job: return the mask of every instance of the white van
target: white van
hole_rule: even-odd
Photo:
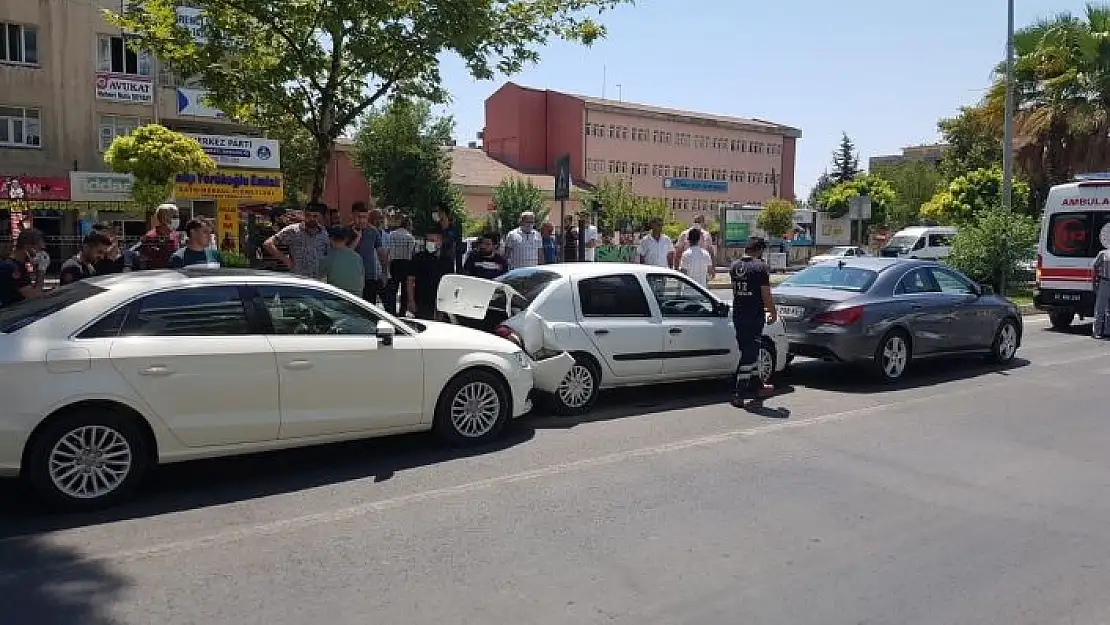
[[[1099,234],[1104,225],[1110,223],[1110,174],[1087,174],[1077,177],[1077,181],[1055,186],[1050,189],[1045,205],[1038,243],[1035,268],[1036,282],[1033,301],[1036,308],[1049,313],[1053,328],[1061,329],[1068,327],[1077,315],[1081,318],[1093,317],[1095,295],[1093,287],[1092,265],[1093,259],[1102,247]]]
[[[906,228],[896,233],[879,252],[882,257],[902,257],[929,260],[942,260],[950,254],[952,240],[957,233],[957,228],[946,226],[923,226]]]

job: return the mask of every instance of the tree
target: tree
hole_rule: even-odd
[[[974,223],[979,213],[989,209],[1002,208],[1002,170],[998,166],[986,169],[979,169],[956,178],[922,206],[921,214],[923,218],[945,224],[961,226]],[[1011,207],[1016,214],[1030,215],[1029,188],[1022,180],[1014,179],[1011,200]]]
[[[889,182],[876,175],[864,174],[848,182],[838,184],[821,196],[819,202],[820,208],[826,212],[830,218],[840,218],[849,212],[851,201],[858,197],[865,196],[870,198],[872,214],[871,222],[881,224],[885,223],[887,212],[897,199],[896,195]]]
[[[600,206],[598,220],[599,230],[605,232],[632,230],[643,230],[653,218],[663,219],[665,223],[673,221],[673,213],[665,200],[657,198],[639,198],[634,194],[630,183],[626,179],[605,177],[599,180],[591,196],[586,200],[587,206],[595,207]]]
[[[836,183],[830,175],[827,169],[818,179],[815,185],[810,191],[807,202],[808,208],[817,208],[820,204],[820,197],[822,194],[836,185]]]
[[[833,154],[833,170],[831,175],[832,181],[836,184],[842,184],[851,181],[860,173],[858,153],[854,144],[845,132],[843,133],[841,141],[838,148]]]
[[[940,170],[947,180],[951,180],[970,171],[1002,165],[1002,147],[1003,131],[1000,118],[996,119],[984,106],[962,107],[956,116],[940,120],[938,124],[938,129],[947,147],[942,158]]]
[[[530,180],[515,177],[504,180],[494,189],[493,202],[497,215],[496,219],[500,230],[510,230],[516,227],[522,213],[529,211],[535,214],[536,221],[541,223],[547,220],[549,211],[546,204],[543,191]]]
[[[938,168],[930,163],[922,161],[908,161],[900,163],[880,166],[870,173],[879,177],[888,182],[895,195],[895,201],[887,208],[882,225],[896,229],[919,222],[921,207],[933,197],[943,184],[943,178]]]
[[[951,253],[945,262],[959,269],[978,282],[989,284],[1000,294],[1007,293],[1007,286],[1013,282],[1018,270],[1018,263],[1031,257],[1036,245],[1038,233],[1038,221],[1032,217],[994,206],[977,213],[971,222],[961,226],[953,242]]]
[[[327,167],[337,138],[383,98],[391,95],[414,96],[442,103],[447,97],[440,80],[440,59],[450,54],[459,57],[476,80],[490,79],[499,74],[511,75],[539,59],[539,49],[555,38],[590,44],[604,35],[604,28],[585,14],[591,10],[603,11],[631,0],[427,0],[423,2],[372,2],[368,0],[302,0],[279,2],[268,0],[193,0],[189,3],[203,12],[202,36],[197,38],[177,24],[176,7],[180,0],[131,0],[123,14],[107,11],[108,18],[127,31],[137,47],[150,51],[180,74],[199,77],[212,104],[240,121],[285,119],[303,126],[313,140],[310,200],[317,201],[322,195]]]
[[[215,171],[216,165],[196,140],[156,124],[146,124],[126,135],[117,136],[104,155],[105,162],[114,172],[130,174],[134,177],[132,196],[136,203],[149,210],[163,202],[172,195],[175,178],[181,174],[203,174]]]
[[[281,156],[280,169],[283,176],[285,201],[292,206],[303,206],[309,199],[309,194],[314,173],[313,140],[311,136],[302,125],[290,122],[287,118],[267,121],[256,120],[258,127],[265,128],[267,136],[280,142],[281,148]]]
[[[779,198],[775,198],[767,202],[759,213],[757,220],[757,227],[767,233],[769,237],[778,239],[792,232],[795,227],[794,217],[796,208],[793,202]]]
[[[376,199],[384,205],[393,205],[409,215],[418,229],[423,229],[430,222],[433,211],[440,205],[451,206],[455,220],[460,220],[465,209],[463,204],[455,202],[450,183],[451,157],[445,146],[449,144],[454,125],[452,118],[433,116],[429,102],[397,99],[382,108],[372,109],[363,120],[355,138],[353,160],[370,184]]]

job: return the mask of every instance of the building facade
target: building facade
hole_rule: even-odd
[[[222,169],[204,180],[183,180],[176,198],[185,213],[216,217],[218,202],[238,193],[221,189],[234,186],[227,174],[254,175],[266,184],[245,193],[255,200],[276,198],[280,202],[279,148],[276,143],[258,138],[258,133],[236,124],[204,102],[204,92],[194,84],[160,68],[156,58],[126,46],[122,32],[103,18],[101,9],[120,9],[120,0],[38,0],[0,3],[0,212],[0,248],[21,226],[10,214],[12,206],[29,209],[22,220],[47,234],[49,252],[56,262],[71,254],[90,220],[119,222],[127,238],[140,236],[147,227],[147,214],[130,203],[129,177],[108,172],[102,157],[114,139],[146,123],[157,122],[177,131],[194,134]],[[180,8],[177,21],[188,27],[201,18],[195,9]],[[16,205],[11,188],[20,188],[23,201]]]
[[[870,157],[868,162],[869,170],[873,171],[878,168],[900,164],[906,162],[925,162],[935,166],[940,164],[944,154],[949,146],[945,144],[926,144],[928,145],[909,146],[902,148],[901,154]]]
[[[521,171],[552,174],[555,160],[562,154],[570,154],[572,179],[592,185],[609,176],[627,179],[638,196],[664,198],[680,220],[691,221],[696,214],[715,211],[721,203],[761,204],[774,197],[794,198],[796,141],[802,136],[798,129],[766,121],[719,116],[540,90],[507,83],[485,102],[484,150],[493,158]]]

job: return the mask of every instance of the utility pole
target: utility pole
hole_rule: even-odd
[[[1007,5],[1006,72],[1003,153],[1003,176],[1002,205],[1005,210],[1010,210],[1012,206],[1013,148],[1014,70],[1014,0],[1007,0]]]

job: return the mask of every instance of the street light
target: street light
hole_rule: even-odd
[[[1012,205],[1013,149],[1013,118],[1014,96],[1014,0],[1007,0],[1008,7],[1006,47],[1006,71],[1003,152],[1003,177],[1002,204],[1004,209],[1010,210]]]

